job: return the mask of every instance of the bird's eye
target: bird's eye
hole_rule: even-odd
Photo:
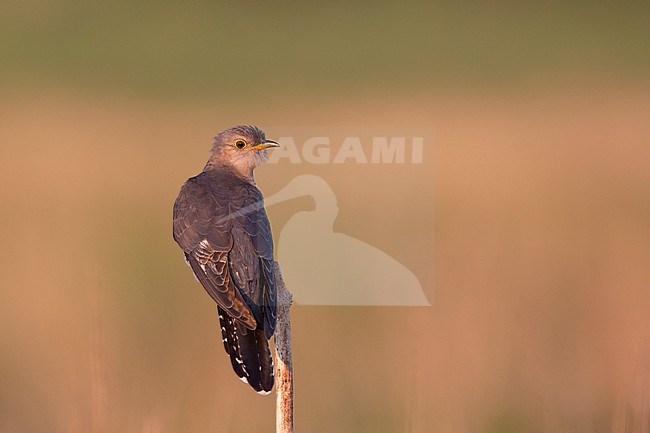
[[[246,146],[246,142],[242,140],[237,140],[235,143],[235,147],[239,148],[237,149],[242,149]]]

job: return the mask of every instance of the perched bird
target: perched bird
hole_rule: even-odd
[[[263,196],[254,183],[253,170],[265,160],[267,149],[280,146],[277,142],[266,139],[264,132],[253,126],[235,126],[218,134],[214,139],[210,158],[200,174],[187,180],[182,187],[173,207],[173,237],[182,249],[186,260],[197,279],[217,304],[224,348],[229,356],[235,373],[260,394],[268,394],[274,385],[273,364],[268,341],[274,334],[277,315],[277,296],[274,272],[273,243],[270,226],[264,207]]]

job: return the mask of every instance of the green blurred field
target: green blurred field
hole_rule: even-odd
[[[220,345],[214,307],[191,275],[171,237],[171,207],[182,181],[202,169],[213,133],[233,124],[363,126],[431,126],[436,134],[422,166],[264,166],[256,179],[267,196],[280,189],[297,173],[313,172],[327,178],[339,199],[340,213],[334,228],[385,250],[418,274],[433,306],[429,308],[294,307],[293,316],[297,431],[311,432],[647,432],[650,413],[650,104],[648,7],[643,3],[439,3],[435,5],[259,3],[240,5],[164,2],[157,4],[118,2],[107,4],[35,1],[3,5],[0,20],[0,182],[1,188],[0,433],[47,432],[229,432],[274,431],[274,399],[258,397],[235,378]],[[301,198],[269,210],[276,236],[292,214],[313,204]],[[397,207],[387,203],[382,193],[404,197]]]

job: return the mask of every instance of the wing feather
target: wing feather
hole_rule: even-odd
[[[183,186],[174,206],[174,238],[184,251],[186,258],[197,278],[211,297],[231,316],[250,329],[263,328],[266,338],[270,338],[274,332],[277,314],[277,293],[275,285],[273,254],[273,243],[270,225],[264,208],[262,194],[255,186],[243,182],[224,185],[215,185],[215,179],[205,179],[206,173],[190,179]]]
[[[232,317],[237,319],[249,329],[256,329],[257,322],[243,295],[236,287],[228,270],[228,255],[234,244],[230,231],[233,222],[227,220],[221,221],[221,211],[225,208],[218,205],[216,197],[208,193],[205,187],[198,183],[195,178],[191,178],[183,186],[174,206],[174,219],[173,230],[174,238],[184,251],[186,259],[200,283],[211,297]]]

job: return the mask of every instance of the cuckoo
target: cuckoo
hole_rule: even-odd
[[[264,132],[254,126],[236,126],[218,134],[214,139],[210,157],[201,173],[187,180],[182,187],[173,207],[173,234],[196,278],[216,303],[224,347],[237,376],[261,394],[268,394],[274,385],[273,362],[269,347],[269,340],[274,334],[277,315],[277,296],[274,272],[273,243],[270,226],[264,207],[263,196],[255,184],[253,170],[265,161],[267,149],[280,146],[276,141],[266,139]]]

